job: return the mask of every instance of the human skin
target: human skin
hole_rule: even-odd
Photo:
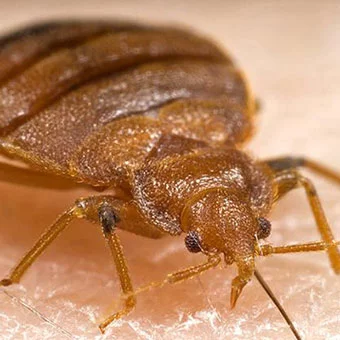
[[[340,171],[339,140],[340,79],[339,56],[339,6],[334,2],[314,4],[297,1],[287,4],[261,2],[237,3],[216,0],[207,2],[193,0],[186,2],[175,1],[168,7],[160,1],[127,1],[123,2],[102,1],[100,7],[96,2],[82,1],[80,14],[76,2],[60,1],[46,5],[41,1],[21,2],[14,7],[10,1],[3,5],[0,15],[1,31],[36,18],[62,17],[66,15],[96,16],[103,15],[114,17],[126,16],[144,20],[184,23],[208,34],[228,49],[248,76],[254,92],[261,100],[257,134],[247,148],[251,154],[260,159],[289,154],[308,156]],[[99,227],[84,221],[77,221],[44,253],[25,275],[20,285],[0,289],[0,333],[4,339],[66,339],[73,336],[85,339],[171,339],[214,339],[293,338],[289,328],[255,279],[244,290],[235,309],[231,311],[229,307],[230,283],[236,272],[235,266],[214,269],[196,279],[173,286],[168,285],[139,295],[134,313],[109,327],[105,335],[101,336],[97,326],[103,317],[114,311],[119,299],[119,287],[113,265]],[[335,339],[339,337],[340,277],[333,275],[326,255],[322,253],[309,254],[279,255],[257,260],[257,267],[287,311],[304,339]],[[60,192],[1,183],[0,228],[0,276],[4,276],[51,222],[77,198],[90,193],[83,191]],[[182,236],[154,241],[119,232],[135,287],[161,280],[169,273],[205,260],[202,255],[189,253],[185,248]],[[276,245],[320,240],[303,192],[299,189],[289,194],[273,210],[271,215],[272,233],[267,242]],[[339,187],[305,172],[314,182],[320,194],[327,216],[336,236],[340,239]]]

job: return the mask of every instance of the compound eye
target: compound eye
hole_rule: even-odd
[[[259,229],[257,235],[258,238],[261,239],[267,238],[270,234],[271,230],[271,223],[265,218],[261,217],[258,219],[259,225]]]
[[[193,253],[197,253],[201,251],[202,250],[200,242],[198,233],[195,231],[189,231],[186,237],[185,238],[185,244],[188,250]]]

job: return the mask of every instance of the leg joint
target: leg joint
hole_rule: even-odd
[[[315,187],[311,180],[299,174],[298,175],[298,180],[299,184],[303,186],[307,192],[309,194],[313,196],[317,196],[317,192]]]
[[[94,223],[100,223],[102,226],[105,234],[112,232],[119,219],[117,211],[119,211],[121,205],[120,201],[110,196],[91,196],[93,197],[84,198],[77,200],[73,212],[74,215],[79,218],[83,218],[90,221]]]
[[[106,203],[104,203],[99,207],[98,212],[98,217],[103,229],[103,231],[105,235],[110,234],[114,231],[116,225],[119,220],[118,216],[110,205]]]
[[[282,157],[266,161],[270,168],[276,172],[292,169],[293,169],[304,166],[306,161],[304,157],[299,157],[285,156],[287,157]]]

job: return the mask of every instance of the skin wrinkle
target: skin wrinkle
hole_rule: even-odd
[[[160,21],[164,18],[185,23],[207,32],[229,49],[249,76],[263,107],[258,122],[259,131],[251,145],[251,153],[262,158],[287,153],[310,156],[339,170],[340,162],[338,153],[339,99],[339,77],[337,33],[339,10],[333,2],[309,3],[302,1],[282,4],[271,2],[264,6],[261,2],[238,4],[225,1],[175,3],[170,7],[151,2],[127,1],[122,8],[105,0],[99,10],[97,3],[91,6],[90,1],[81,4],[85,13],[140,16],[147,20]],[[109,258],[99,231],[84,222],[71,227],[32,268],[22,282],[28,293],[22,294],[19,287],[13,287],[13,294],[36,299],[33,306],[50,318],[58,314],[58,324],[80,337],[91,339],[135,338],[139,329],[152,339],[186,339],[211,335],[212,329],[207,316],[211,310],[196,280],[152,291],[139,296],[137,309],[132,315],[112,326],[104,337],[99,335],[93,315],[97,318],[104,313],[111,301],[118,298],[118,288]],[[256,261],[259,269],[292,318],[301,334],[307,339],[337,339],[340,322],[336,314],[339,309],[339,278],[331,274],[326,254],[274,256]],[[4,274],[30,246],[44,228],[64,209],[85,192],[63,194],[40,190],[23,189],[12,185],[1,184],[2,199],[0,209],[0,273]],[[214,269],[200,278],[213,305],[220,313],[225,323],[217,326],[216,339],[291,338],[289,330],[255,281],[247,287],[234,311],[228,309],[228,293],[235,268]],[[166,273],[199,261],[198,255],[185,252],[182,239],[146,240],[121,233],[133,280],[137,286],[149,281],[163,278]],[[303,194],[298,190],[279,203],[269,218],[273,225],[270,243],[278,245],[320,239]],[[24,335],[33,339],[57,336],[31,313],[25,313],[8,299],[4,301],[0,293],[1,305],[0,315],[6,315],[8,320],[0,324],[0,334]],[[31,19],[56,11],[53,15],[80,14],[76,3],[50,4],[48,9],[30,4],[21,3],[20,13],[9,3],[5,3],[0,27],[14,27],[15,22]],[[329,219],[339,239],[339,200],[340,190],[314,176],[314,180]],[[213,16],[214,20],[206,20],[207,15]],[[48,297],[55,289],[59,293]]]

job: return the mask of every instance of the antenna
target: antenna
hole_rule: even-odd
[[[272,291],[268,285],[264,280],[263,278],[257,270],[255,270],[254,273],[255,276],[270,298],[276,306],[287,323],[297,340],[302,340],[301,336],[300,336],[295,327],[293,323],[290,319],[288,315],[280,303],[277,299]]]

